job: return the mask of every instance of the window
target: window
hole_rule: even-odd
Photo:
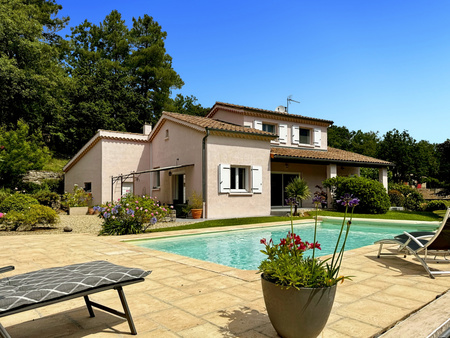
[[[300,128],[300,133],[299,131],[300,137],[299,144],[311,144],[310,130],[308,129],[306,129]]]
[[[85,182],[84,185],[84,191],[87,192],[92,192],[92,183],[90,182]]]
[[[166,129],[165,132],[165,139],[168,139],[169,137],[169,129]]]
[[[248,183],[247,174],[247,168],[243,167],[233,167],[233,165],[230,169],[230,188],[233,192],[233,190],[238,191],[247,191],[247,181]]]
[[[219,164],[219,193],[236,193],[251,192],[257,194],[262,193],[262,166],[233,166],[226,164]]]
[[[276,131],[276,126],[271,124],[267,124],[263,123],[262,126],[262,130],[267,132],[274,133],[275,135]]]
[[[158,170],[157,172],[153,172],[153,189],[159,189],[160,187],[160,173]]]

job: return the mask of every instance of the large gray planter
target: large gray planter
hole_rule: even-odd
[[[262,289],[266,307],[271,323],[279,335],[284,338],[315,338],[321,333],[327,322],[333,305],[337,286],[322,288],[303,288],[299,290],[292,288],[287,289],[265,280],[261,274]]]

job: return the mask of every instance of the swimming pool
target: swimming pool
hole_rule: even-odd
[[[245,270],[256,270],[265,255],[259,251],[265,247],[260,242],[260,238],[273,239],[276,244],[290,231],[290,223],[282,226],[268,226],[245,230],[235,230],[223,231],[205,234],[178,236],[168,238],[152,239],[133,241],[131,243],[138,246],[176,254]],[[422,224],[398,223],[394,225],[376,222],[369,223],[353,220],[346,246],[346,251],[369,245],[380,239],[389,238],[407,231],[431,231],[436,229],[436,225],[426,222]],[[319,255],[327,255],[333,253],[342,221],[332,221],[328,220],[318,224],[317,241],[321,244],[322,250],[318,251]],[[299,235],[305,241],[313,242],[314,222],[308,223],[294,224],[294,232]],[[311,249],[304,254],[312,253]]]

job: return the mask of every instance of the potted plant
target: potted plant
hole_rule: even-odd
[[[194,219],[198,219],[202,217],[203,205],[203,200],[201,194],[199,194],[195,191],[193,191],[188,202],[187,206],[183,208],[183,210],[186,214],[191,213]]]
[[[259,267],[261,274],[262,289],[267,311],[272,324],[279,335],[284,338],[297,337],[307,338],[317,337],[325,326],[332,308],[336,291],[336,285],[340,281],[351,278],[339,275],[346,242],[350,228],[354,208],[360,201],[351,195],[346,194],[336,202],[345,206],[345,214],[332,258],[321,260],[316,257],[316,249],[321,249],[320,244],[316,241],[318,208],[322,200],[317,194],[313,199],[316,210],[314,237],[313,242],[304,241],[294,233],[293,224],[291,215],[291,231],[276,244],[271,240],[261,239],[261,243],[266,247],[261,252],[268,256],[261,263]],[[312,250],[312,257],[305,257],[304,253],[308,250]],[[346,222],[348,208],[351,208],[351,215],[348,221]]]
[[[69,215],[84,215],[88,213],[88,206],[92,200],[92,194],[89,192],[87,192],[82,188],[75,184],[72,193],[67,192],[63,195],[62,204],[64,207],[69,209]]]

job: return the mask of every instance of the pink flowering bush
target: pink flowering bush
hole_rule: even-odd
[[[151,226],[168,215],[172,207],[168,207],[162,204],[154,198],[147,196],[137,196],[129,194],[124,196],[116,202],[109,202],[100,206],[95,206],[94,210],[99,212],[99,216],[103,221],[100,235],[117,235],[134,234],[144,232]]]
[[[351,224],[354,207],[359,204],[359,199],[355,198],[352,195],[346,194],[336,203],[341,203],[345,208],[345,212],[343,221],[335,248],[334,252],[331,258],[323,260],[316,258],[316,249],[321,250],[320,244],[316,241],[317,229],[317,214],[318,206],[321,205],[322,200],[319,195],[312,199],[316,208],[316,218],[315,223],[314,238],[312,242],[304,241],[293,230],[292,216],[291,219],[291,228],[286,237],[281,239],[278,243],[274,243],[272,239],[268,240],[264,238],[260,241],[266,248],[260,251],[267,256],[260,264],[259,269],[263,278],[280,286],[288,288],[293,287],[297,289],[302,288],[318,288],[331,286],[349,277],[340,276],[339,272]],[[346,222],[348,207],[352,208],[350,219]],[[305,257],[304,254],[308,250],[312,250],[312,257]]]

